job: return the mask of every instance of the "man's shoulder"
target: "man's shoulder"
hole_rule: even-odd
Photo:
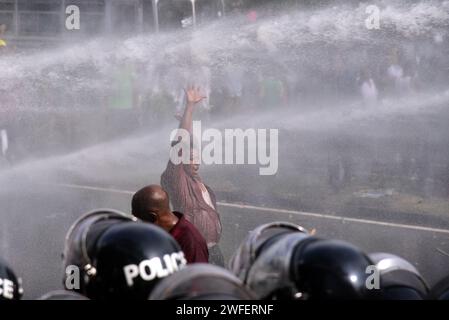
[[[184,214],[174,211],[176,212],[172,212],[179,218],[178,224],[176,226],[179,232],[180,236],[189,238],[192,237],[199,238],[205,240],[201,234],[195,226],[185,218]]]
[[[178,224],[178,228],[183,229],[191,229],[195,231],[195,232],[199,232],[198,231],[194,225],[186,219],[186,217],[182,214],[178,212],[174,213],[177,215],[179,219]]]

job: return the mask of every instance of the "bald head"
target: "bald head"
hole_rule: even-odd
[[[132,214],[143,221],[154,222],[152,217],[152,213],[158,216],[170,212],[169,199],[167,192],[163,190],[161,186],[157,185],[150,185],[141,189],[134,194],[132,201]]]

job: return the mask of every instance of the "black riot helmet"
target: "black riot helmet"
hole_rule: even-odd
[[[364,299],[376,299],[379,293],[367,287],[370,267],[374,265],[369,257],[357,247],[347,242],[336,240],[329,240],[317,238],[311,238],[295,247],[292,255],[291,268],[291,275],[295,282],[298,292],[302,295],[301,299],[320,300],[334,300],[349,299],[353,300]]]
[[[79,268],[81,275],[81,282],[79,292],[92,299],[147,299],[154,286],[160,279],[170,275],[183,267],[186,263],[184,255],[176,241],[166,232],[157,226],[135,221],[131,216],[112,210],[98,210],[82,217],[72,226],[66,238],[66,244],[64,252],[64,265],[67,270],[74,266]],[[70,274],[66,273],[65,283],[68,279]]]
[[[306,229],[298,225],[286,222],[274,222],[259,226],[250,233],[237,250],[230,262],[230,270],[250,289],[260,298],[264,299],[273,298],[280,298],[280,296],[293,296],[295,292],[294,284],[291,280],[288,266],[292,249],[296,244],[310,237]]]
[[[22,298],[23,292],[22,286],[21,279],[16,276],[14,272],[3,259],[0,258],[0,301],[5,300],[18,300]]]
[[[197,264],[192,264],[174,274],[170,277],[163,280],[155,287],[150,297],[150,300],[252,300],[256,298],[243,284],[239,279],[228,271],[222,268],[212,265],[199,263]]]
[[[78,271],[80,276],[79,287],[75,286],[75,290],[84,294],[87,286],[96,273],[92,260],[93,254],[97,240],[102,234],[106,230],[112,225],[125,222],[136,221],[136,219],[122,212],[109,209],[99,209],[87,213],[82,216],[72,224],[65,238],[65,245],[63,255],[63,265],[65,272],[64,279],[64,284],[67,289],[72,289],[72,287],[69,288],[68,283],[72,271]]]
[[[248,271],[245,284],[262,299],[345,299],[369,299],[377,297],[375,292],[370,291],[366,288],[367,268],[374,263],[357,247],[342,241],[320,239],[303,233],[294,232],[282,235],[273,243],[260,252]]]
[[[375,264],[375,269],[372,274],[375,275],[374,272],[378,272],[378,288],[380,296],[379,298],[385,300],[421,300],[426,299],[429,290],[425,281],[416,268],[411,263],[400,257],[389,253],[373,253],[368,255]]]
[[[449,300],[449,276],[446,276],[446,277],[438,281],[431,289],[429,293],[428,298],[434,300],[442,300],[446,301]]]

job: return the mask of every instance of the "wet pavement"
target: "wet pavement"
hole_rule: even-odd
[[[130,207],[131,191],[64,186],[54,186],[47,184],[37,183],[32,187],[23,187],[19,190],[0,193],[0,200],[4,209],[0,214],[9,216],[2,217],[0,254],[5,257],[23,278],[26,298],[35,298],[50,290],[62,288],[61,254],[63,247],[65,234],[71,224],[79,215],[92,209],[108,207],[129,212]],[[368,252],[386,251],[399,255],[411,261],[431,284],[445,276],[449,269],[449,230],[441,229],[437,226],[431,226],[384,222],[377,220],[345,218],[330,215],[310,214],[293,211],[251,207],[222,203],[219,207],[224,228],[221,246],[227,261],[234,251],[250,230],[263,223],[275,220],[291,221],[302,225],[307,228],[316,228],[318,236],[346,240],[358,245]]]

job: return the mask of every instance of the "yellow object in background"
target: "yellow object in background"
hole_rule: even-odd
[[[7,45],[7,44],[4,40],[0,39],[0,47],[6,47]]]

